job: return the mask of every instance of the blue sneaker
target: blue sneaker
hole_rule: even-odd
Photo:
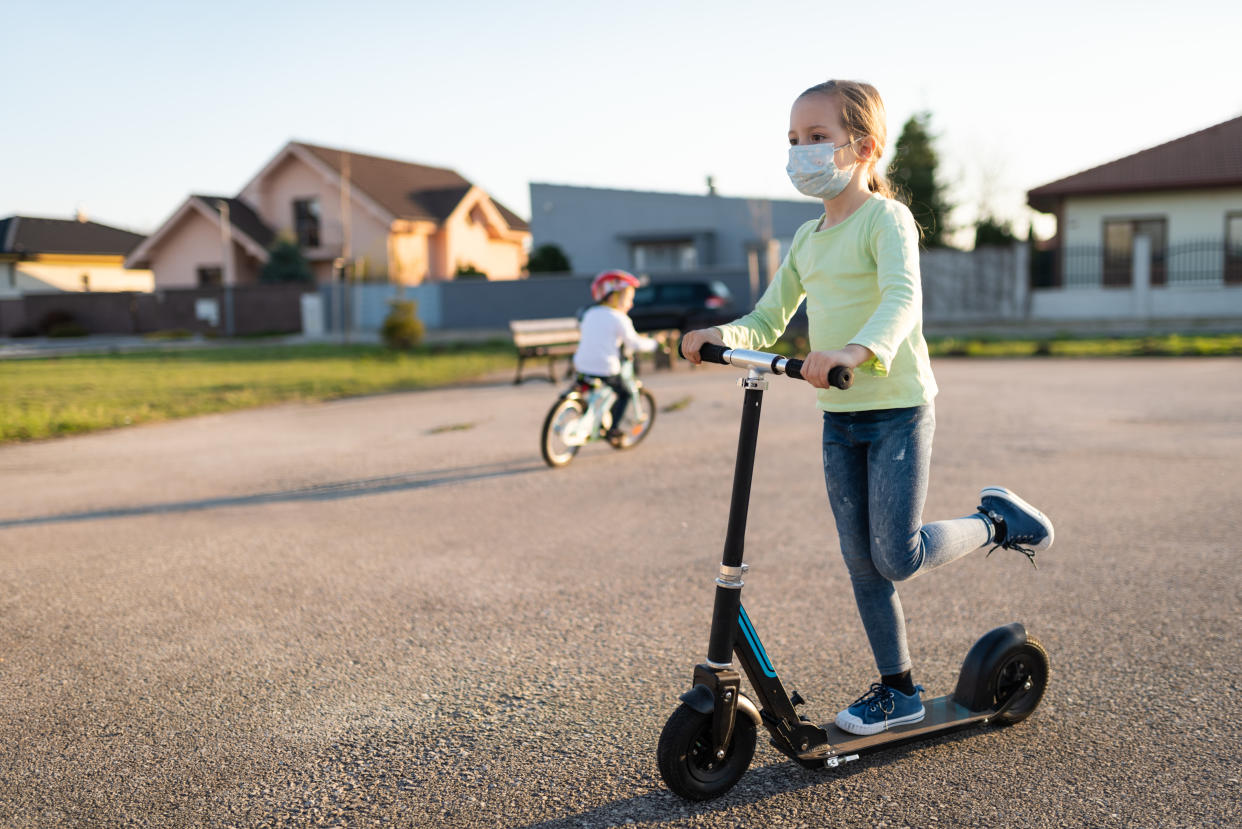
[[[1015,550],[1025,555],[1035,565],[1035,552],[1051,547],[1054,539],[1054,528],[1047,516],[1013,493],[1002,487],[986,487],[981,492],[981,504],[978,509],[994,524],[994,546],[987,555],[999,548]]]
[[[894,689],[879,683],[873,683],[869,691],[836,716],[836,726],[842,730],[855,735],[873,735],[893,726],[918,722],[925,718],[925,710],[921,700],[922,686],[916,685],[914,694],[908,696]]]

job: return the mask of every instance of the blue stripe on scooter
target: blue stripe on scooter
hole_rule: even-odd
[[[743,633],[752,649],[758,656],[760,660],[760,666],[764,674],[769,677],[776,677],[777,673],[771,663],[743,607],[739,607],[739,624]]]

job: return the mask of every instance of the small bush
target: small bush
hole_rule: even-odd
[[[180,340],[190,339],[194,336],[193,332],[187,329],[164,329],[151,332],[144,335],[144,339],[153,341]]]
[[[55,309],[45,313],[36,326],[36,333],[48,337],[74,337],[87,336],[90,332],[77,321],[76,317],[69,311]]]
[[[381,336],[386,347],[395,350],[410,350],[422,341],[426,328],[417,315],[417,302],[412,300],[394,300],[390,302],[391,309],[382,324]]]
[[[84,337],[89,335],[88,330],[77,322],[70,321],[54,323],[46,329],[46,336],[50,338],[61,338]]]
[[[454,274],[454,278],[459,280],[464,279],[488,280],[488,275],[472,263],[459,263]]]

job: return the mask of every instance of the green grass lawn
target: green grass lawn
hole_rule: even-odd
[[[372,393],[428,388],[468,381],[515,367],[515,351],[508,342],[479,345],[426,347],[399,354],[377,346],[308,345],[304,346],[223,346],[214,348],[106,355],[0,361],[0,443],[45,438],[294,400],[313,401]],[[928,344],[933,356],[998,357],[1085,357],[1242,355],[1242,335],[1170,335],[1138,338],[1053,339],[931,339]],[[804,337],[782,340],[773,350],[797,356],[807,352]]]
[[[1121,357],[1144,356],[1217,356],[1242,355],[1242,334],[1192,335],[1171,334],[1142,337],[1086,338],[1061,337],[1014,339],[984,337],[968,338],[927,338],[931,357],[983,357],[987,358],[1022,357]],[[773,350],[786,355],[799,356],[807,352],[806,337],[797,336],[781,340]]]
[[[495,344],[423,348],[399,354],[374,345],[251,346],[0,361],[0,442],[30,440],[295,400],[324,400],[371,393],[428,388],[463,382],[516,366],[516,356],[511,344]]]

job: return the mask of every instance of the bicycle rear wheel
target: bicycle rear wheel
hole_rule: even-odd
[[[643,440],[650,431],[656,415],[656,407],[653,395],[648,390],[644,388],[639,390],[633,404],[628,406],[620,427],[623,433],[621,437],[609,440],[610,445],[616,449],[625,449],[633,447]],[[634,413],[637,406],[639,414]]]

